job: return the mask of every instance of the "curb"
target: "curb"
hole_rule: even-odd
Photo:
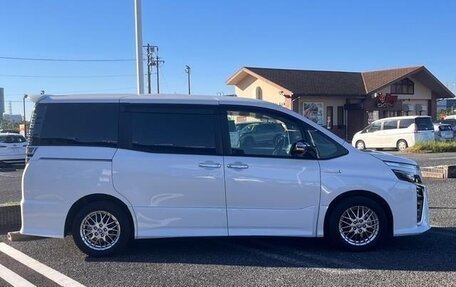
[[[21,226],[21,210],[20,205],[14,205],[10,206],[0,206],[0,234],[3,234],[9,231],[15,230],[19,230]]]
[[[441,179],[448,178],[456,178],[456,166],[454,165],[443,165],[439,166],[423,167],[421,169],[422,175],[423,177],[430,178],[437,178]]]

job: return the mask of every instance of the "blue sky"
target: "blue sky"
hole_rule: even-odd
[[[300,0],[263,1],[257,0],[142,0],[143,42],[160,46],[160,55],[165,61],[160,71],[162,93],[187,93],[185,65],[192,66],[192,93],[197,94],[232,94],[234,90],[224,82],[242,66],[351,71],[364,71],[407,66],[424,65],[444,83],[454,89],[456,80],[456,38],[454,32],[456,25],[456,1],[402,1],[384,0],[380,1]],[[14,113],[21,113],[22,94],[38,94],[42,89],[49,93],[136,93],[134,20],[134,0],[16,0],[1,2],[0,9],[0,86],[5,89],[6,107],[11,100]],[[1,59],[1,57],[72,59],[132,59],[124,62],[75,62],[21,61]]]

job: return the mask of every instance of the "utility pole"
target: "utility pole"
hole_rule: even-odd
[[[159,59],[158,53],[159,47],[154,45],[147,44],[145,47],[147,52],[147,70],[148,88],[148,92],[150,95],[151,91],[151,79],[152,67],[156,65],[156,74],[157,94],[161,93],[160,92],[160,83],[159,68],[160,64],[162,64],[166,62],[160,58]]]
[[[153,57],[152,48],[149,43],[147,46],[143,46],[147,48],[146,50],[147,52],[147,71],[148,89],[148,94],[151,94],[151,69],[153,62]]]
[[[152,62],[153,63],[151,64],[156,66],[156,72],[157,90],[157,94],[160,94],[160,76],[159,67],[160,65],[165,63],[165,61],[160,58],[158,54],[159,48],[158,46],[152,46],[153,52],[155,52],[155,57]]]
[[[24,136],[27,137],[27,127],[26,116],[26,112],[25,99],[29,96],[26,94],[24,94],[23,99],[23,111],[24,119],[23,117],[24,129]]]
[[[191,67],[188,65],[186,65],[185,71],[187,74],[187,80],[188,90],[188,94],[191,95]]]
[[[144,85],[143,64],[142,41],[142,32],[141,9],[141,0],[134,0],[135,5],[135,27],[136,49],[136,61],[137,83],[137,94],[139,95],[144,93]]]

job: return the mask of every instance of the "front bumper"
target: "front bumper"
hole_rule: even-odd
[[[414,235],[426,232],[428,230],[431,228],[430,224],[428,190],[426,186],[417,183],[416,188],[416,199],[417,197],[416,206],[416,226],[405,228],[399,229],[395,229],[394,236],[399,236]]]

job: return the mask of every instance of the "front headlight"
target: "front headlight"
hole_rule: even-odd
[[[421,176],[421,174],[419,166],[411,164],[401,163],[396,162],[384,161],[392,170],[394,172],[398,179],[406,181],[413,183],[422,183]]]

